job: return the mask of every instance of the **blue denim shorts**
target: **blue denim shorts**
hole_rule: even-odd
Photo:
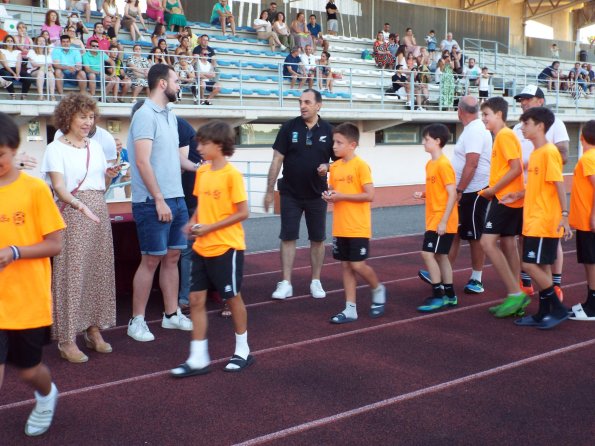
[[[174,249],[181,250],[187,248],[187,239],[182,230],[189,219],[184,197],[165,199],[172,212],[172,222],[162,222],[158,220],[155,202],[153,199],[147,199],[147,201],[139,203],[132,203],[132,211],[136,226],[141,255],[150,255],[161,256],[166,254],[168,249]]]

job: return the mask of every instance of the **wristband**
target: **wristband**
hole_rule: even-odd
[[[567,217],[569,216],[569,212],[566,210],[564,210],[561,212],[562,216],[563,217]]]
[[[11,249],[13,256],[13,261],[19,260],[21,257],[20,251],[17,246],[11,245],[8,247]]]

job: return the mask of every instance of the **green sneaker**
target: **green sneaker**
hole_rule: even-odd
[[[496,310],[493,314],[498,318],[502,318],[515,315],[520,315],[521,311],[524,315],[524,309],[530,304],[530,299],[524,292],[519,295],[508,295],[503,302],[503,303],[498,306]]]
[[[443,296],[444,306],[449,306],[453,307],[458,305],[458,299],[456,295],[451,298],[447,296]]]
[[[489,307],[488,311],[492,314],[495,314],[499,308],[502,304],[500,304],[495,306]]]

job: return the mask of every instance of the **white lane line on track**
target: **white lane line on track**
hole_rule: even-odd
[[[399,403],[442,391],[461,384],[465,384],[474,381],[495,375],[539,361],[547,359],[583,348],[595,345],[595,339],[592,339],[526,358],[459,378],[403,394],[350,410],[301,424],[285,429],[254,438],[237,444],[234,446],[249,446],[258,445],[304,432],[322,426],[340,421],[355,416],[390,406]]]
[[[414,322],[441,317],[491,305],[500,302],[500,298],[490,301],[463,307],[454,308],[444,312],[431,313],[400,320],[354,330],[306,340],[280,346],[272,347],[251,352],[255,355],[274,353],[280,351],[338,339],[358,334],[366,333]],[[109,382],[67,391],[60,393],[61,398],[72,395],[76,395],[97,390],[101,390],[123,384],[139,382],[144,380],[163,376],[169,373],[170,369],[165,370]],[[29,399],[0,406],[0,411],[16,408],[34,403],[35,399]],[[226,362],[230,359],[227,357],[215,360],[211,360],[211,364],[217,364]],[[587,284],[586,281],[565,285],[566,288]]]

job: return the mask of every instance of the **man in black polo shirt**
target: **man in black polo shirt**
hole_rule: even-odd
[[[205,49],[208,51],[208,60],[212,65],[214,69],[218,65],[216,64],[215,53],[214,49],[208,45],[209,39],[208,35],[204,34],[199,37],[199,42],[197,46],[193,50],[193,55],[200,56],[202,50]]]
[[[283,278],[271,296],[275,299],[284,299],[293,296],[291,276],[295,255],[301,217],[304,213],[310,242],[310,253],[312,276],[310,290],[313,298],[324,298],[326,294],[320,282],[320,274],[324,257],[324,241],[326,237],[326,217],[327,205],[321,196],[323,191],[327,189],[326,176],[330,159],[334,159],[333,148],[332,126],[317,115],[322,105],[322,97],[318,91],[308,88],[302,94],[299,100],[301,116],[293,119],[283,124],[273,145],[274,153],[268,176],[264,206],[267,211],[274,201],[274,186],[283,165],[283,175],[277,183],[280,196],[281,218],[280,246]]]

